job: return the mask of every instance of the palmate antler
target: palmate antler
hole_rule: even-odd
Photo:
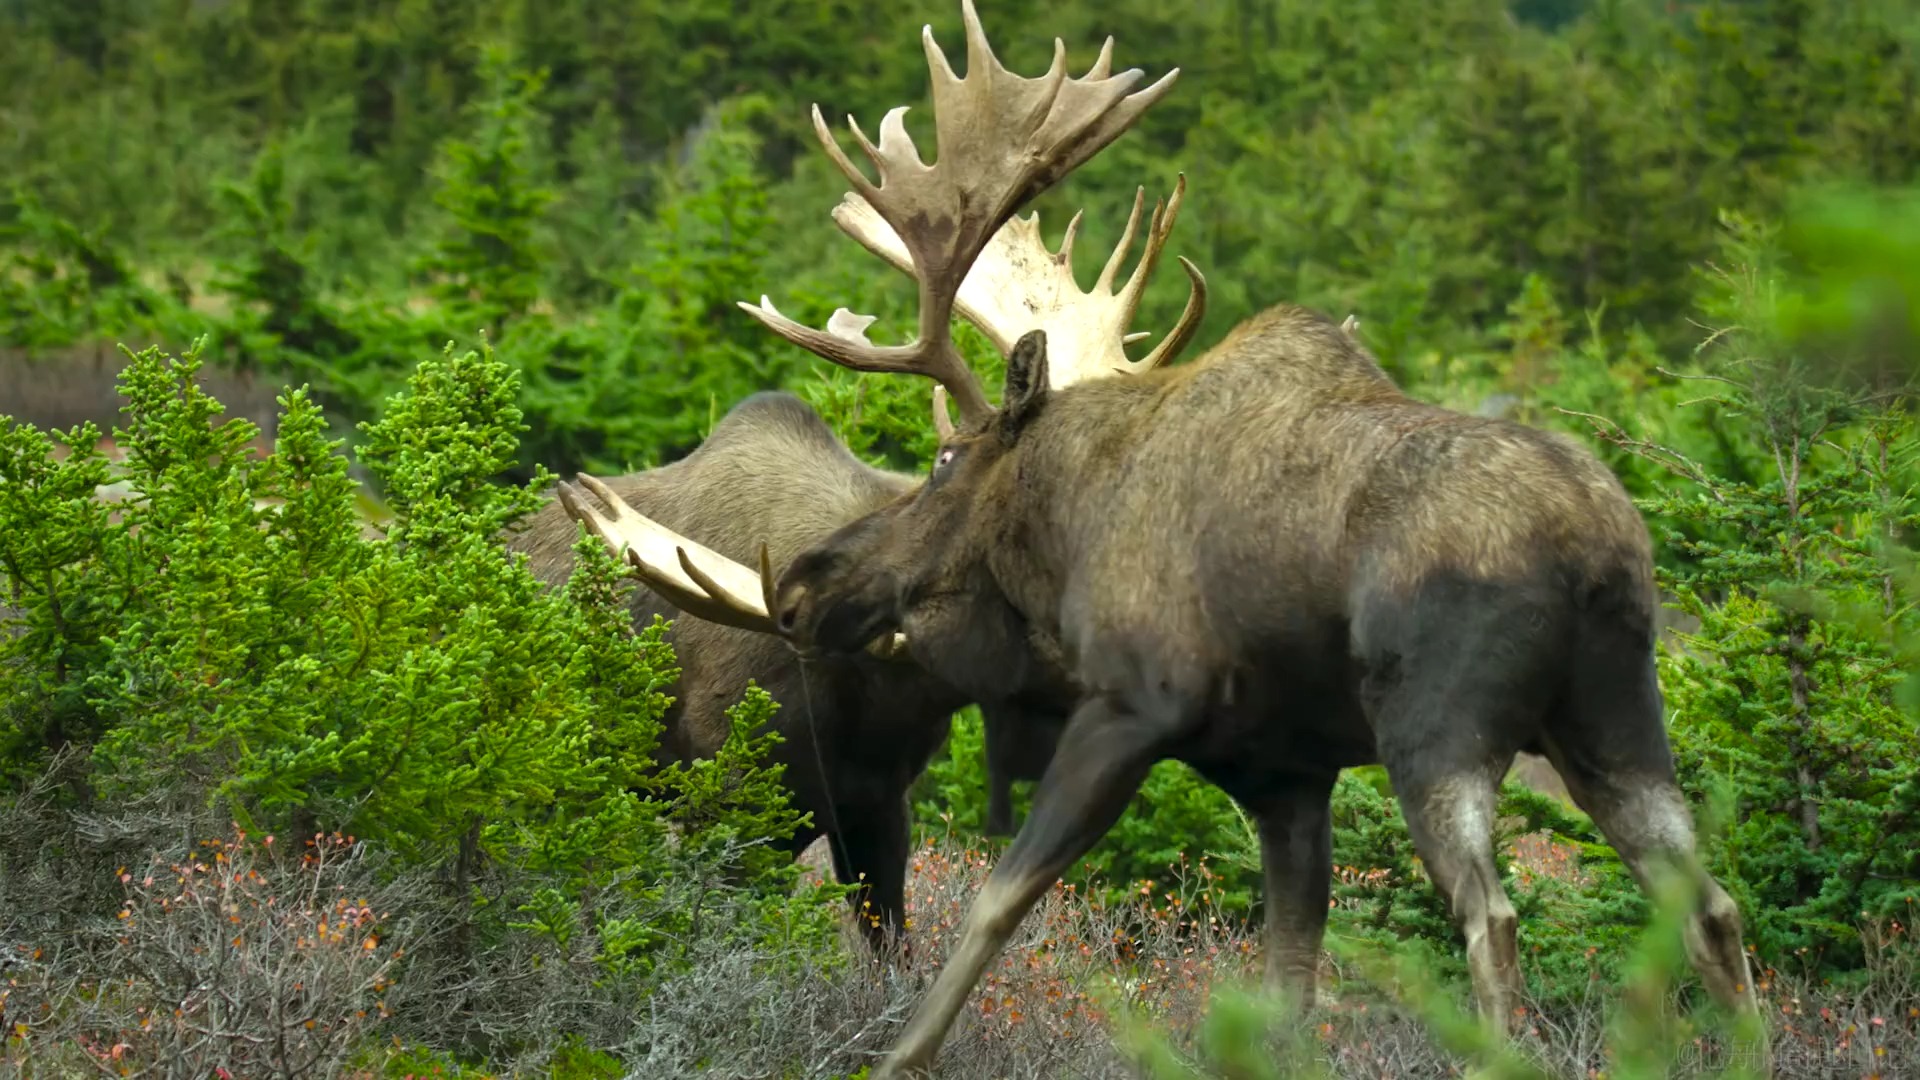
[[[1138,360],[1127,359],[1124,346],[1151,334],[1126,332],[1176,219],[1186,188],[1182,173],[1169,200],[1155,203],[1143,256],[1117,294],[1113,282],[1130,249],[1138,228],[1145,190],[1139,187],[1127,226],[1091,291],[1080,291],[1074,277],[1071,254],[1082,216],[1079,212],[1069,222],[1058,253],[1048,249],[1041,235],[1037,213],[1011,219],[998,231],[971,268],[955,296],[954,310],[981,330],[1004,356],[1029,329],[1045,330],[1050,352],[1049,385],[1053,390],[1104,374],[1140,374],[1173,359],[1190,341],[1206,308],[1206,280],[1189,260],[1179,259],[1190,278],[1189,299],[1177,324],[1148,355]],[[896,267],[913,277],[912,257],[891,228],[865,201],[851,194],[835,211],[836,220],[849,234]],[[954,434],[944,385],[934,389],[934,423],[943,440]],[[840,332],[863,336],[871,317],[854,315],[843,308],[834,313]]]
[[[922,36],[931,74],[939,159],[926,165],[902,123],[905,106],[885,114],[877,148],[850,116],[848,125],[880,176],[870,182],[836,143],[816,104],[813,125],[823,147],[854,186],[834,212],[835,222],[850,236],[917,280],[919,295],[918,335],[907,346],[875,346],[864,335],[873,318],[839,308],[820,331],[781,316],[769,299],[739,305],[785,339],[853,371],[920,373],[937,382],[935,424],[950,435],[945,398],[950,393],[965,422],[983,421],[992,411],[983,389],[951,340],[951,320],[956,311],[980,328],[1005,354],[1026,331],[1039,327],[1049,334],[1051,387],[1113,372],[1138,373],[1170,360],[1190,340],[1206,304],[1205,279],[1183,258],[1192,285],[1187,306],[1177,325],[1147,357],[1130,362],[1123,345],[1147,335],[1126,333],[1184,196],[1184,175],[1164,209],[1156,202],[1142,259],[1117,294],[1112,285],[1137,229],[1145,189],[1138,192],[1125,234],[1091,292],[1081,292],[1072,278],[1071,249],[1080,218],[1075,215],[1059,253],[1045,248],[1035,215],[1015,221],[1019,209],[1117,138],[1173,86],[1178,68],[1139,92],[1128,92],[1144,75],[1138,68],[1111,74],[1112,38],[1084,77],[1067,78],[1064,44],[1056,38],[1053,65],[1038,79],[1013,75],[994,56],[971,0],[961,0],[967,41],[967,77],[958,79],[927,26]],[[648,585],[681,610],[709,620],[772,633],[770,569],[763,549],[759,574],[649,521],[592,478],[580,476],[608,510],[595,510],[571,484],[560,487],[567,510],[628,559]],[[896,633],[869,647],[877,655],[899,657],[906,642]]]
[[[708,621],[769,634],[777,633],[771,615],[772,574],[766,545],[761,547],[758,573],[666,528],[635,510],[601,481],[581,472],[578,487],[563,480],[558,486],[558,497],[571,517],[587,526],[618,557],[624,558],[647,586],[679,610]],[[905,637],[896,633],[872,642],[867,651],[882,659],[904,657]]]
[[[1178,68],[1135,94],[1126,92],[1144,76],[1138,68],[1111,75],[1112,38],[1108,38],[1092,68],[1081,78],[1066,77],[1064,44],[1057,39],[1050,71],[1037,79],[1013,75],[997,60],[982,30],[972,0],[962,0],[968,52],[966,79],[957,78],[927,26],[922,37],[932,77],[938,157],[933,166],[925,164],[902,122],[905,106],[887,112],[877,148],[851,116],[848,125],[881,177],[875,185],[838,146],[816,105],[814,127],[823,147],[855,187],[833,212],[838,225],[866,247],[912,275],[919,285],[918,336],[907,346],[876,346],[862,332],[871,319],[840,308],[823,332],[782,317],[765,296],[759,305],[741,304],[778,335],[841,366],[860,371],[909,372],[931,376],[951,395],[965,421],[982,420],[991,412],[985,393],[951,341],[951,318],[965,291],[965,315],[1007,351],[1020,332],[1039,324],[1016,306],[1058,290],[1057,256],[1044,250],[1035,222],[1013,223],[1003,241],[997,237],[1019,208],[1113,141],[1173,85]],[[1129,316],[1139,297],[1132,281],[1122,295]],[[1050,339],[1050,356],[1075,356]],[[1074,324],[1062,319],[1059,332],[1074,335]],[[1151,244],[1143,269],[1157,256],[1158,244]],[[982,270],[979,289],[965,287]],[[997,256],[981,260],[992,241]]]
[[[1143,255],[1117,294],[1112,286],[1137,234],[1146,189],[1139,187],[1126,228],[1091,291],[1080,291],[1073,275],[1072,254],[1083,213],[1070,219],[1058,253],[1048,248],[1041,235],[1037,213],[1010,219],[981,252],[955,295],[954,310],[981,330],[1004,356],[1029,329],[1046,330],[1050,358],[1048,383],[1053,390],[1103,374],[1138,374],[1157,367],[1178,355],[1192,337],[1206,308],[1206,280],[1188,259],[1179,259],[1190,278],[1190,298],[1177,324],[1148,355],[1138,360],[1127,359],[1124,346],[1151,334],[1127,332],[1176,219],[1187,186],[1182,173],[1169,200],[1155,202]],[[911,277],[915,267],[905,245],[870,205],[851,193],[835,210],[835,219],[847,233]],[[835,317],[851,330],[848,320],[860,320],[859,331],[872,319],[840,310]]]

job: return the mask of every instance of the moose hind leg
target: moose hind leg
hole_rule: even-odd
[[[1012,726],[1020,719],[990,705],[982,704],[981,711],[983,722],[983,737],[987,762],[988,796],[985,829],[987,836],[1010,836],[1014,833],[1010,786],[1016,777],[1020,747],[1017,733]]]
[[[1476,1007],[1485,1020],[1509,1027],[1525,992],[1519,961],[1516,912],[1502,885],[1493,855],[1493,835],[1497,803],[1496,778],[1505,774],[1507,764],[1433,774],[1388,766],[1414,846],[1464,937]]]
[[[931,1068],[935,1055],[969,995],[1032,906],[1073,862],[1093,846],[1118,819],[1145,778],[1170,732],[1191,715],[1163,716],[1163,710],[1139,711],[1103,696],[1090,699],[1077,710],[1063,734],[1056,754],[1038,785],[1032,809],[968,911],[961,939],[874,1080],[915,1075]]]
[[[1500,881],[1493,850],[1499,783],[1547,711],[1560,680],[1557,668],[1568,638],[1549,594],[1539,585],[1434,578],[1410,596],[1381,595],[1366,609],[1355,641],[1364,665],[1361,696],[1414,845],[1464,937],[1476,1007],[1499,1032],[1510,1031],[1525,991],[1517,944],[1517,914]]]
[[[1328,917],[1332,867],[1331,794],[1336,775],[1291,780],[1251,807],[1260,832],[1264,881],[1265,933],[1265,983],[1268,990],[1289,994],[1296,1008],[1304,1010],[1315,1005],[1319,954]]]
[[[1721,1004],[1745,1013],[1759,1010],[1743,945],[1744,931],[1737,905],[1703,867],[1697,855],[1692,817],[1677,782],[1650,645],[1621,634],[1592,634],[1580,651],[1567,702],[1548,734],[1548,753],[1577,804],[1588,813],[1645,891],[1663,869],[1681,873],[1695,889],[1695,907],[1684,934],[1689,958],[1707,989]]]
[[[1743,946],[1744,928],[1736,903],[1700,863],[1696,853],[1690,813],[1677,783],[1642,774],[1622,777],[1566,777],[1575,801],[1590,815],[1644,890],[1650,892],[1658,874],[1666,872],[1682,874],[1694,890],[1694,906],[1684,934],[1688,958],[1710,994],[1722,1004],[1737,1011],[1756,1012],[1758,1004]]]

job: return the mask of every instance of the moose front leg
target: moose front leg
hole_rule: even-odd
[[[1315,1006],[1318,960],[1329,912],[1332,848],[1330,797],[1337,774],[1292,780],[1253,806],[1260,834],[1265,891],[1265,986],[1270,992],[1279,991],[1290,996],[1296,1008],[1303,1010]]]
[[[875,806],[837,807],[835,814],[842,826],[832,843],[836,875],[842,883],[862,886],[849,896],[859,928],[877,957],[888,959],[905,954],[905,878],[911,843],[909,808],[904,798]]]
[[[969,910],[961,940],[892,1052],[873,1076],[873,1080],[899,1080],[928,1071],[948,1031],[985,970],[994,961],[1030,908],[1073,862],[1091,848],[1117,820],[1159,756],[1173,717],[1144,715],[1102,697],[1087,701],[1075,712],[1060,740],[1059,750],[1039,783],[1032,810]]]

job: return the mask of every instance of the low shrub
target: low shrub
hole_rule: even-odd
[[[776,845],[804,820],[788,806],[778,767],[763,767],[776,702],[755,687],[731,711],[731,736],[713,758],[661,770],[652,759],[677,669],[660,620],[635,631],[626,606],[632,584],[600,543],[583,536],[568,586],[548,591],[502,545],[502,531],[534,507],[544,474],[523,485],[501,483],[523,430],[514,375],[491,353],[446,351],[423,362],[365,435],[359,458],[384,488],[391,521],[364,521],[346,458],[302,389],[286,393],[272,453],[256,453],[254,425],[229,419],[196,382],[197,353],[176,361],[154,348],[133,356],[121,379],[127,421],[113,433],[125,463],[106,462],[91,427],[54,438],[9,420],[0,435],[0,585],[12,609],[0,615],[0,815],[15,827],[0,830],[0,942],[51,957],[110,928],[108,945],[85,946],[27,1015],[55,1043],[164,1073],[209,1062],[240,1074],[304,1075],[354,1048],[382,1009],[411,1003],[393,1027],[439,1049],[509,1063],[539,1063],[571,1038],[593,1051],[624,1040],[645,988],[720,948],[785,950],[830,967],[840,887],[795,888],[800,870]],[[406,942],[375,969],[305,967],[317,920],[340,927],[329,889],[405,926],[366,940]],[[314,838],[321,865],[280,864],[243,835]],[[111,509],[94,496],[109,481],[126,487]],[[221,974],[195,990],[193,957]]]

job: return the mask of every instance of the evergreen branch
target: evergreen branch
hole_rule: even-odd
[[[1595,426],[1597,437],[1654,463],[1698,485],[1717,502],[1726,502],[1715,483],[1704,468],[1677,451],[1659,444],[1630,435],[1613,420],[1595,414],[1554,406],[1555,411],[1573,417],[1584,419]]]

